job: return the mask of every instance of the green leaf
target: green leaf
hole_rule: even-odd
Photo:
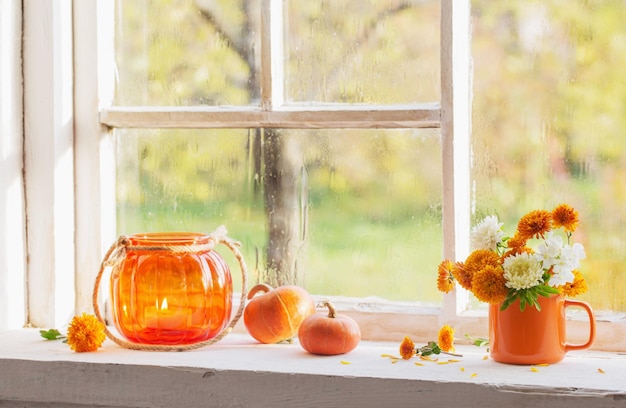
[[[553,294],[558,294],[559,290],[556,288],[544,284],[537,287],[537,294],[542,295],[540,296],[548,297],[552,295]]]
[[[504,311],[505,310],[516,300],[518,292],[516,291],[514,292],[510,292],[507,296],[507,297],[503,303],[500,308],[500,311]]]
[[[466,334],[465,337],[469,340],[470,340],[473,345],[479,347],[488,346],[489,344],[489,340],[485,338],[479,338],[481,337],[475,338],[470,336]]]
[[[527,300],[526,302],[526,297],[527,296],[524,295],[520,296],[520,311],[524,312],[524,309],[525,311]]]
[[[432,341],[428,344],[434,354],[440,354],[441,352],[441,350],[439,346],[436,342]]]
[[[40,330],[40,334],[44,339],[49,340],[57,340],[66,338],[57,329],[50,329],[48,330]]]
[[[428,356],[434,354],[440,354],[442,351],[437,343],[433,341],[429,341],[427,345],[417,349],[417,353],[423,356]]]

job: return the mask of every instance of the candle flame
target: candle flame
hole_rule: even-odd
[[[168,309],[168,305],[167,298],[163,298],[163,301],[162,301],[160,309],[162,310],[166,310]]]

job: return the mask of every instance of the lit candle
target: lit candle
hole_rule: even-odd
[[[158,298],[155,302],[155,306],[146,308],[144,312],[144,316],[146,321],[146,329],[176,330],[185,329],[187,320],[187,316],[184,309],[171,309],[168,307],[167,298],[164,297],[159,308],[158,303]]]

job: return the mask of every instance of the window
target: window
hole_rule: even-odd
[[[495,212],[509,225],[530,208],[545,208],[566,200],[580,209],[588,258],[585,266],[592,292],[586,297],[600,311],[624,312],[623,295],[624,212],[622,140],[624,124],[623,47],[623,6],[608,0],[562,9],[557,2],[513,2],[496,6],[482,0],[472,0],[472,62],[469,58],[469,1],[382,1],[364,9],[357,0],[345,6],[362,19],[334,19],[333,2],[263,1],[249,3],[250,22],[235,8],[210,9],[220,2],[146,2],[123,17],[142,28],[146,37],[128,37],[135,26],[116,25],[114,2],[84,1],[24,5],[22,16],[16,0],[2,4],[2,60],[19,61],[20,49],[12,40],[23,29],[24,118],[10,107],[20,106],[20,63],[0,66],[3,157],[0,200],[6,221],[0,222],[1,267],[0,327],[15,327],[23,320],[43,327],[65,321],[71,312],[90,308],[92,283],[103,252],[118,235],[142,228],[209,229],[225,222],[232,236],[243,241],[248,262],[261,276],[270,253],[264,195],[255,196],[255,185],[272,173],[255,172],[253,149],[271,139],[300,152],[293,176],[295,236],[307,243],[289,263],[313,292],[360,297],[380,296],[398,303],[370,302],[360,309],[419,315],[434,331],[441,321],[469,328],[485,323],[463,291],[443,298],[418,291],[434,278],[434,267],[441,257],[461,258],[467,253],[470,222]],[[372,250],[401,274],[356,287],[354,278],[343,282],[337,266],[346,262],[328,249],[348,249],[351,264],[366,270]],[[200,159],[190,164],[159,156],[157,144]],[[368,194],[389,196],[394,205],[362,208]],[[381,322],[386,332],[411,331],[404,319]],[[378,241],[398,240],[391,245],[369,246],[359,228],[368,227]],[[183,41],[197,47],[187,59],[173,53]],[[195,38],[181,38],[177,25],[195,26]],[[151,12],[176,5],[165,14],[175,22],[166,24]],[[160,212],[181,214],[172,224],[164,224]],[[344,237],[328,232],[324,225],[341,225]],[[343,147],[366,141],[368,149],[348,151]],[[123,40],[124,53],[114,54],[113,39]],[[400,71],[400,76],[376,78],[376,72]],[[197,9],[192,17],[180,15],[184,5]],[[472,146],[468,105],[472,91]],[[154,71],[151,60],[171,63]],[[225,40],[246,34],[243,44]],[[624,345],[601,343],[600,347],[623,349]],[[217,17],[230,21],[226,27],[214,24]],[[406,28],[420,32],[402,40]],[[192,178],[206,174],[211,184]],[[371,48],[359,48],[363,41],[375,43]],[[200,199],[212,204],[193,208]],[[198,82],[178,83],[183,76]],[[241,187],[240,197],[228,196]],[[150,31],[157,24],[162,36]]]
[[[334,2],[273,1],[229,2],[152,1],[141,3],[117,2],[115,28],[116,90],[112,106],[103,111],[103,122],[112,127],[117,147],[117,224],[120,235],[146,230],[211,230],[224,222],[231,235],[241,241],[252,272],[251,281],[302,285],[314,294],[354,298],[375,297],[388,300],[441,305],[442,294],[421,283],[430,279],[442,256],[442,151],[440,123],[441,77],[440,33],[441,9],[439,1],[393,1],[373,2],[365,8],[362,1]],[[162,123],[154,113],[168,118]]]

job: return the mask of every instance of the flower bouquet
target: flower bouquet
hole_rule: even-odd
[[[516,231],[512,237],[505,237],[502,227],[496,216],[487,216],[471,230],[472,251],[464,261],[455,263],[444,259],[438,267],[437,287],[441,292],[450,292],[455,286],[455,282],[475,295],[478,300],[489,303],[489,347],[492,358],[499,362],[515,364],[550,364],[560,361],[569,350],[580,350],[590,347],[595,338],[595,321],[591,307],[586,302],[564,299],[585,292],[587,288],[584,278],[578,270],[581,261],[585,256],[583,244],[570,242],[579,221],[577,211],[565,204],[561,204],[552,211],[536,210],[529,212],[519,220]],[[565,309],[571,306],[583,308],[588,313],[590,330],[588,341],[583,344],[571,344],[566,341]]]
[[[566,296],[574,296],[587,291],[586,281],[578,270],[581,260],[585,258],[585,251],[582,244],[570,242],[573,233],[576,229],[579,221],[578,212],[568,205],[562,203],[552,211],[536,210],[529,212],[519,220],[516,231],[512,237],[505,237],[502,226],[495,215],[488,216],[472,228],[470,239],[472,251],[465,261],[454,263],[447,259],[443,260],[438,267],[437,285],[439,290],[446,293],[452,290],[457,282],[462,287],[472,292],[478,300],[492,304],[499,304],[501,310],[505,310],[518,299],[521,312],[528,306],[541,310],[538,298],[560,294]],[[556,230],[563,228],[563,233],[559,235]]]

